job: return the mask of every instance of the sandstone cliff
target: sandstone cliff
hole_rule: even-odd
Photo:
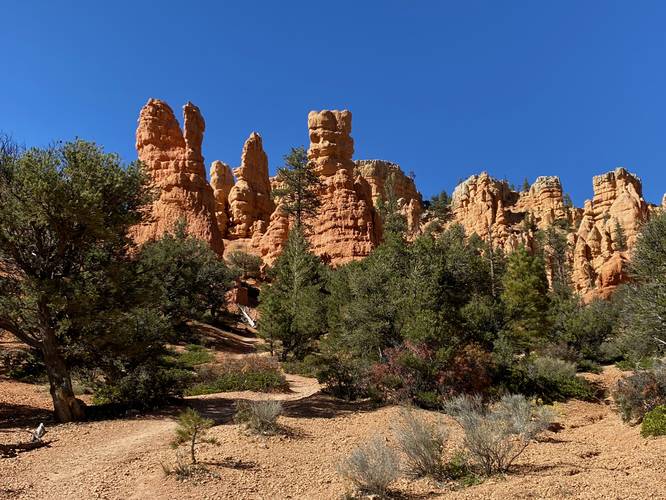
[[[594,197],[586,202],[582,210],[565,203],[560,182],[557,177],[539,177],[526,193],[513,191],[506,182],[493,179],[486,172],[471,177],[456,187],[452,197],[453,222],[461,224],[469,235],[475,233],[483,239],[509,252],[521,245],[533,250],[535,232],[556,223],[568,233],[569,253],[573,287],[588,299],[598,296],[607,297],[621,282],[626,281],[626,265],[640,226],[649,217],[650,208],[643,198],[640,180],[622,168],[593,178]]]
[[[226,235],[229,222],[229,194],[234,185],[234,179],[230,166],[218,160],[211,163],[210,176],[210,184],[213,190],[216,203],[215,213],[219,229],[222,235]]]
[[[157,192],[157,198],[148,209],[150,216],[150,220],[134,228],[134,235],[138,244],[160,237],[166,231],[171,230],[178,220],[183,219],[187,222],[187,229],[189,233],[209,243],[216,252],[221,254],[223,250],[223,241],[215,215],[216,207],[213,190],[207,182],[204,161],[201,151],[205,122],[198,108],[189,102],[183,108],[184,119],[182,131],[171,108],[165,102],[155,99],[150,99],[140,112],[136,134],[136,146],[139,158],[142,162]]]
[[[409,233],[417,233],[420,229],[420,218],[423,211],[423,204],[421,195],[418,191],[413,178],[404,174],[399,165],[383,160],[356,160],[355,165],[355,174],[362,177],[370,185],[372,198],[375,208],[381,197],[385,197],[389,179],[393,183],[392,187],[402,213],[407,219]]]
[[[254,131],[244,144],[241,159],[241,165],[234,171],[237,181],[230,191],[228,198],[230,220],[229,225],[229,237],[233,239],[253,237],[252,234],[265,232],[272,214],[276,207],[271,197],[271,188],[268,167],[268,159],[264,150],[261,136]]]
[[[311,227],[310,241],[314,252],[328,262],[337,265],[368,255],[381,238],[376,211],[373,207],[371,186],[359,175],[355,175],[352,157],[354,151],[351,127],[352,114],[348,111],[323,111],[319,112],[313,111],[308,114],[308,124],[310,143],[308,158],[313,163],[322,183],[320,194],[321,204],[317,216],[308,222]],[[289,222],[278,208],[271,217],[270,224],[260,243],[261,255],[269,264],[277,257],[288,232]]]

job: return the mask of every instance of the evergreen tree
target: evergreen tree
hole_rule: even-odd
[[[634,281],[622,295],[622,310],[618,343],[623,353],[634,360],[648,356],[660,356],[666,354],[666,311],[666,212],[652,217],[650,221],[643,226],[637,240],[630,266],[630,274]]]
[[[546,266],[550,271],[551,283],[551,288],[554,294],[565,298],[571,296],[572,292],[571,285],[571,272],[568,253],[568,244],[565,232],[560,230],[554,223],[544,230],[537,231],[537,240],[539,253],[542,255]]]
[[[444,221],[448,221],[451,216],[451,199],[446,191],[442,191],[437,195],[432,196],[429,205],[429,210],[437,217]]]
[[[522,189],[523,192],[528,192],[530,188],[530,184],[528,179],[526,177],[523,182]]]
[[[141,220],[141,207],[148,199],[148,191],[138,164],[123,166],[116,155],[103,153],[96,145],[79,141],[43,150],[33,149],[21,153],[5,146],[0,157],[0,297],[0,326],[40,353],[46,366],[56,418],[61,421],[79,420],[84,417],[83,405],[74,397],[65,346],[67,342],[83,341],[81,320],[90,317],[107,296],[115,296],[123,273],[122,262],[131,246],[127,229]]]
[[[620,224],[618,220],[616,220],[615,223],[613,239],[615,244],[618,251],[627,251],[627,241],[626,236],[624,230]]]
[[[320,205],[318,192],[321,188],[321,182],[312,164],[307,158],[307,152],[303,147],[291,148],[291,153],[284,156],[285,165],[278,170],[276,181],[280,187],[272,190],[272,196],[279,199],[279,208],[287,215],[294,218],[296,227],[302,227],[306,219],[315,215]]]
[[[273,348],[276,341],[281,343],[281,358],[285,361],[290,355],[301,360],[313,347],[314,342],[325,330],[325,283],[323,266],[318,257],[311,253],[309,245],[301,227],[297,226],[290,231],[285,247],[269,273],[273,283],[264,287],[260,297],[260,313],[259,332],[261,336],[268,340]]]
[[[378,199],[378,210],[382,218],[383,227],[383,231],[385,235],[389,234],[402,235],[407,231],[407,222],[405,216],[400,212],[400,208],[398,203],[398,199],[395,193],[395,175],[391,173],[386,181],[383,195]]]
[[[506,271],[502,280],[503,288],[501,297],[506,313],[507,324],[504,333],[515,352],[528,352],[539,340],[548,334],[548,284],[542,259],[538,256],[532,256],[525,249],[521,247],[508,256]]]

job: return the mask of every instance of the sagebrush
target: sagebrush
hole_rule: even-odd
[[[464,447],[486,476],[496,473],[506,472],[514,462],[524,451],[533,439],[552,423],[554,415],[551,409],[547,407],[534,405],[522,395],[506,395],[493,405],[484,404],[480,397],[463,395],[445,402],[445,409],[460,425],[464,432]]]

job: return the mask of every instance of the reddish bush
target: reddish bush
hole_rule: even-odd
[[[492,356],[476,344],[466,345],[452,355],[444,352],[438,352],[424,344],[415,344],[411,342],[406,342],[399,346],[385,351],[385,362],[376,364],[371,369],[370,381],[385,401],[402,402],[409,401],[425,407],[437,407],[443,399],[463,393],[483,394],[491,383]]]

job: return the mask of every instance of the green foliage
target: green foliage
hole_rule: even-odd
[[[0,366],[2,370],[9,378],[26,381],[34,381],[39,379],[43,379],[46,373],[44,364],[35,353],[28,350],[19,349],[15,350],[0,351]]]
[[[97,332],[98,336],[93,340],[89,351],[85,351],[85,358],[80,361],[83,371],[89,373],[92,380],[96,403],[120,403],[142,408],[152,408],[162,403],[172,396],[179,396],[191,378],[191,372],[184,367],[172,362],[167,356],[166,342],[174,333],[167,318],[154,308],[136,308],[125,312],[115,311],[101,316],[87,327]],[[89,335],[93,336],[92,330]]]
[[[652,436],[656,437],[666,435],[666,405],[660,405],[645,414],[641,426],[641,436],[645,437]]]
[[[539,248],[539,252],[543,257],[545,266],[550,270],[551,276],[551,283],[553,294],[560,297],[568,297],[572,295],[571,288],[571,270],[569,261],[567,235],[567,230],[558,228],[554,223],[544,230],[538,230],[536,237]]]
[[[550,340],[554,345],[562,347],[572,353],[571,360],[580,364],[586,362],[605,363],[611,361],[608,348],[614,337],[614,330],[619,318],[621,310],[616,300],[595,300],[588,304],[583,304],[578,296],[571,295],[567,297],[557,297],[551,302],[550,321],[552,325]]]
[[[255,255],[241,251],[233,251],[227,257],[231,270],[242,278],[256,278],[260,275],[260,271],[262,264],[262,259]]]
[[[583,400],[594,400],[597,392],[594,386],[581,377],[576,375],[576,364],[547,356],[532,355],[518,360],[514,359],[513,363],[499,372],[498,381],[500,387],[510,392],[519,392],[531,397],[536,397],[547,403],[551,403],[555,401],[562,401],[572,398]]]
[[[289,386],[277,362],[273,359],[256,355],[237,360],[229,359],[219,365],[205,365],[196,368],[196,376],[191,384],[185,391],[185,395],[191,396],[205,394],[234,391],[277,392],[287,391]]]
[[[528,254],[524,248],[520,248],[508,256],[507,267],[502,281],[503,287],[501,298],[506,312],[507,324],[504,334],[515,352],[526,352],[538,345],[548,332],[548,284],[545,272],[543,260],[539,257]]]
[[[192,465],[197,463],[195,450],[198,444],[207,443],[214,444],[218,442],[212,438],[206,438],[206,433],[214,424],[213,420],[204,418],[194,409],[188,408],[179,415],[178,420],[178,426],[175,432],[176,436],[172,442],[172,447],[176,448],[180,445],[186,443],[190,446],[191,461]]]
[[[437,195],[433,195],[429,201],[428,210],[433,213],[434,216],[437,217],[443,221],[448,221],[451,216],[451,198],[446,191],[442,191]]]
[[[624,230],[620,224],[618,220],[616,220],[614,229],[613,240],[615,247],[619,251],[627,251],[627,241],[626,236]]]
[[[142,281],[139,285],[154,294],[155,298],[165,316],[169,318],[175,328],[183,330],[186,322],[193,319],[203,319],[208,312],[213,319],[217,318],[225,302],[225,295],[233,283],[232,279],[234,274],[212,250],[207,243],[187,234],[185,221],[180,220],[173,232],[164,234],[160,239],[146,244],[141,250],[138,261],[138,272]]]
[[[382,227],[384,235],[403,235],[407,230],[407,222],[405,216],[400,212],[400,208],[395,190],[395,176],[392,172],[388,177],[385,183],[384,192],[380,197],[378,201],[377,208],[382,220]]]
[[[121,292],[126,276],[124,264],[132,247],[128,229],[142,219],[141,208],[151,197],[138,163],[123,166],[117,155],[105,154],[99,146],[81,140],[43,149],[21,151],[3,146],[0,161],[0,265],[4,272],[0,276],[0,325],[41,354],[49,374],[56,416],[60,420],[80,419],[83,415],[82,407],[74,398],[69,370],[72,364],[63,358],[74,351],[87,350],[96,338],[86,326],[101,312],[124,306],[129,300]]]
[[[634,281],[622,294],[623,304],[617,344],[620,351],[632,361],[647,357],[660,357],[666,355],[666,212],[653,216],[648,223],[643,226],[637,240],[630,267],[630,272]]]
[[[528,179],[529,178],[524,178],[521,191],[526,192],[528,192],[530,188],[530,183]]]
[[[215,358],[214,353],[202,346],[193,344],[188,344],[185,349],[186,350],[176,354],[175,359],[177,363],[192,370],[195,366],[213,362]]]
[[[273,283],[264,287],[260,296],[260,313],[259,334],[270,342],[272,348],[276,341],[280,342],[282,359],[286,360],[291,354],[297,359],[301,359],[312,350],[314,341],[325,331],[325,273],[319,258],[310,252],[309,245],[301,228],[295,227],[290,232],[286,245],[269,273]]]
[[[306,219],[315,215],[320,205],[318,193],[322,186],[321,181],[312,163],[308,161],[306,152],[303,147],[291,148],[290,153],[284,156],[285,165],[277,170],[276,183],[279,187],[272,190],[272,196],[278,199],[278,208],[289,217],[293,217],[297,228],[301,228],[306,223]]]

